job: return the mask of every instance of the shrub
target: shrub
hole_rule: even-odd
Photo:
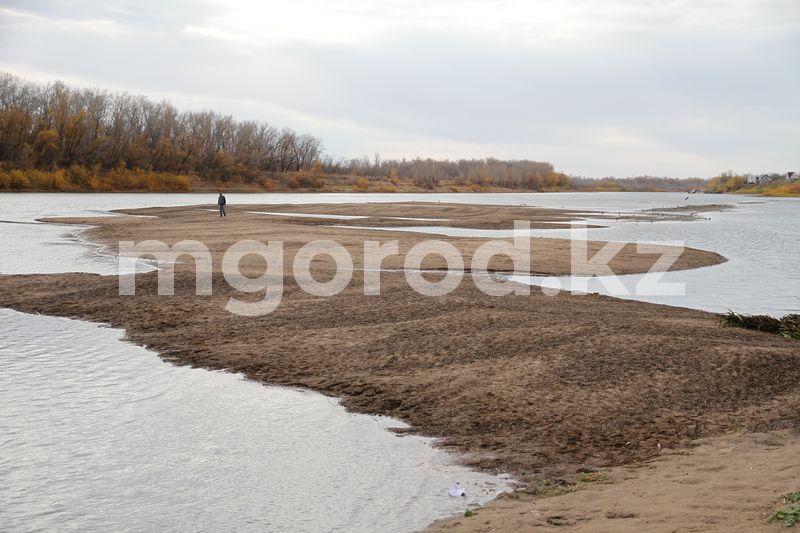
[[[259,181],[260,186],[267,191],[271,191],[275,189],[275,182],[268,178],[261,178]]]
[[[733,311],[729,311],[726,315],[721,315],[721,320],[723,325],[731,327],[738,327],[779,334],[787,338],[800,339],[800,315],[796,314],[787,315],[779,319],[765,315],[750,315],[738,314]]]
[[[294,178],[296,181],[296,187],[291,188],[303,188],[318,189],[324,187],[324,180],[322,175],[314,173],[310,173],[303,170],[296,172]]]
[[[368,179],[364,177],[357,177],[352,182],[352,186],[354,191],[365,192],[369,190],[370,184]]]
[[[18,190],[30,187],[30,183],[25,173],[21,170],[12,170],[10,174],[9,188]]]
[[[25,189],[67,191],[71,190],[104,191],[148,190],[153,191],[192,191],[192,182],[188,176],[140,169],[129,169],[123,164],[112,170],[104,173],[97,169],[91,169],[78,165],[73,165],[66,169],[59,168],[51,170],[28,169],[28,170],[17,169],[9,171],[0,171],[0,189]]]
[[[780,522],[787,527],[792,527],[800,523],[800,507],[792,506],[778,511],[773,514],[769,521],[772,522]]]
[[[397,192],[397,189],[394,184],[389,183],[387,184],[381,184],[374,188],[375,193],[376,192],[383,193],[393,193]]]
[[[67,174],[63,169],[57,169],[51,173],[50,180],[50,187],[52,190],[65,191],[70,190],[70,186]]]

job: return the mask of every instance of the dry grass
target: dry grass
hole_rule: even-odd
[[[735,192],[747,194],[754,194],[767,196],[784,197],[789,197],[800,196],[800,180],[793,181],[787,181],[748,188],[741,189]]]
[[[787,338],[800,339],[800,315],[796,314],[787,315],[779,319],[765,315],[744,315],[730,311],[720,317],[724,326],[738,327],[779,334]]]

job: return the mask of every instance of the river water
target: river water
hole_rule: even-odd
[[[396,420],[346,413],[336,400],[311,392],[255,384],[232,374],[171,366],[149,351],[122,341],[123,332],[83,322],[0,310],[0,530],[127,531],[173,530],[178,531],[408,531],[491,498],[505,487],[503,479],[460,469],[427,439],[396,436],[385,428],[403,425]],[[796,238],[800,212],[800,199],[774,199],[658,193],[552,193],[544,194],[284,194],[228,195],[232,215],[244,204],[392,201],[433,201],[536,206],[618,212],[707,203],[734,203],[734,210],[702,214],[712,219],[689,222],[611,222],[610,227],[587,230],[590,239],[653,242],[682,241],[688,246],[717,251],[730,259],[723,265],[666,274],[665,280],[685,283],[685,294],[679,297],[623,296],[704,309],[782,314],[800,309],[800,239]],[[76,271],[116,274],[116,261],[81,240],[78,228],[35,223],[41,217],[108,213],[109,209],[214,203],[214,195],[182,194],[1,194],[0,199],[0,274]],[[449,498],[447,488],[456,480],[468,490],[468,498]],[[569,237],[566,230],[535,230],[539,236]],[[460,233],[456,230],[432,227],[430,233]],[[526,277],[519,280],[534,284],[554,281]],[[591,292],[607,292],[602,285],[589,287]],[[636,283],[636,276],[625,276],[626,283]]]
[[[490,499],[510,486],[508,478],[474,472],[454,464],[452,457],[433,447],[431,439],[397,435],[386,428],[406,426],[393,418],[348,414],[336,400],[317,393],[280,387],[266,387],[233,374],[172,366],[145,349],[123,341],[123,331],[69,319],[30,315],[0,308],[0,531],[411,531]],[[80,241],[74,228],[31,224],[36,218],[142,205],[170,205],[205,201],[195,195],[10,195],[0,195],[4,222],[0,224],[0,273],[84,271],[108,274],[116,272],[116,263]],[[447,491],[454,482],[467,491],[467,497],[451,497]]]
[[[619,284],[607,276],[588,280],[568,277],[546,280],[540,277],[516,279],[536,284],[580,291],[597,292],[623,298],[717,312],[733,311],[750,314],[766,314],[778,317],[800,311],[800,198],[758,199],[732,198],[731,202],[737,208],[718,212],[704,212],[697,216],[711,219],[688,222],[626,222],[613,224],[609,227],[585,230],[588,238],[601,241],[611,241],[676,244],[717,252],[729,259],[725,263],[703,268],[671,272],[654,276],[638,275],[618,276]],[[538,234],[557,237],[570,237],[570,230],[549,230]],[[648,276],[657,281],[658,286],[648,282]]]
[[[764,198],[733,195],[687,195],[683,193],[474,193],[438,194],[269,193],[265,194],[227,195],[233,215],[239,204],[247,211],[247,204],[384,202],[413,201],[471,203],[581,209],[608,214],[640,212],[665,207],[728,204],[735,208],[719,212],[702,212],[694,222],[618,222],[606,220],[592,221],[609,227],[587,229],[586,237],[593,240],[675,244],[722,253],[729,261],[721,265],[665,274],[660,281],[678,289],[664,295],[636,289],[643,276],[621,276],[622,289],[605,278],[594,278],[584,285],[583,280],[516,277],[519,282],[553,284],[565,289],[574,288],[657,303],[721,312],[729,309],[744,313],[780,315],[800,311],[800,269],[796,266],[800,251],[800,198]],[[41,224],[11,225],[0,221],[0,273],[56,272],[74,270],[110,274],[118,272],[116,260],[83,243],[76,228]],[[0,219],[31,223],[41,216],[103,214],[114,208],[183,205],[215,202],[215,196],[206,194],[0,194]],[[510,236],[512,231],[492,231],[439,227],[433,222],[430,227],[409,227],[409,231],[458,236]],[[535,235],[546,237],[570,237],[570,229],[534,230]]]
[[[587,209],[604,215],[633,214],[642,215],[637,221],[600,219],[589,215],[572,229],[535,229],[525,233],[540,237],[559,238],[581,238],[600,241],[666,244],[719,252],[729,260],[725,263],[703,268],[648,275],[604,276],[590,278],[565,276],[557,278],[533,276],[509,276],[515,281],[580,293],[595,292],[622,298],[718,312],[733,310],[740,313],[780,316],[791,313],[800,313],[800,198],[757,198],[734,195],[691,195],[667,193],[573,193],[573,195],[521,195],[513,198],[516,204]],[[460,237],[502,238],[514,236],[515,230],[486,230],[432,225],[400,228],[388,227],[381,229]],[[726,210],[697,212],[693,221],[660,221],[649,210],[667,207],[713,204],[734,206]],[[607,227],[585,227],[599,225]]]

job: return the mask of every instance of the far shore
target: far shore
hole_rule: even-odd
[[[27,188],[16,190],[0,188],[0,194],[33,193],[122,194],[208,194],[222,192],[240,194],[266,194],[270,193],[291,194],[351,193],[356,194],[457,194],[504,193],[527,194],[572,193],[662,193],[683,194],[687,191],[661,190],[648,190],[570,189],[541,190],[495,187],[476,188],[467,186],[450,186],[433,188],[411,187],[398,188],[394,190],[356,188],[352,186],[317,188],[271,188],[267,189],[257,185],[229,183],[223,185],[209,184],[195,185],[189,190],[154,190],[142,189],[120,190],[92,190],[76,189],[60,190],[36,188]],[[790,193],[772,194],[768,191],[758,191],[744,190],[724,193],[740,196],[765,197],[800,197],[800,193]],[[694,194],[707,195],[716,195],[720,193],[702,191]]]
[[[304,387],[342,398],[343,405],[354,412],[393,416],[410,424],[402,432],[430,436],[467,466],[496,473],[507,472],[521,483],[520,490],[470,514],[431,525],[435,531],[617,530],[770,530],[764,514],[773,512],[780,493],[800,490],[800,467],[794,458],[800,449],[800,350],[796,341],[753,330],[724,328],[716,314],[595,295],[547,294],[534,287],[529,295],[488,296],[466,281],[448,295],[427,298],[410,289],[401,272],[382,271],[380,296],[364,295],[361,249],[365,240],[397,240],[403,253],[426,238],[451,242],[467,260],[485,240],[372,229],[368,226],[440,225],[484,229],[511,229],[515,220],[526,220],[532,228],[563,227],[586,214],[573,210],[422,202],[396,203],[264,205],[232,206],[222,221],[210,205],[123,210],[119,213],[152,217],[63,217],[50,222],[91,225],[84,235],[114,254],[118,241],[157,239],[169,244],[191,238],[206,244],[214,257],[212,296],[196,296],[193,264],[176,264],[175,296],[158,296],[156,272],[137,275],[137,296],[119,296],[117,277],[77,273],[0,276],[0,306],[25,312],[77,318],[125,329],[128,339],[175,363],[237,372],[262,383]],[[316,239],[336,240],[353,254],[355,270],[351,284],[333,297],[314,297],[301,290],[285,268],[283,302],[272,314],[242,318],[224,310],[229,297],[245,298],[226,283],[219,269],[221,256],[232,243],[245,239],[284,241],[286,266],[301,246]],[[533,275],[570,274],[569,240],[532,238]],[[609,265],[618,274],[646,272],[658,258],[627,244]],[[684,249],[671,269],[687,269],[718,264],[727,260],[713,251]],[[295,218],[265,212],[364,216],[355,220]],[[330,278],[333,263],[322,257],[310,265],[315,278]],[[499,256],[489,264],[494,272],[516,272],[511,259]],[[255,277],[264,269],[260,261],[244,259],[242,273]],[[440,270],[447,265],[433,255],[422,266]],[[402,260],[389,257],[383,267],[402,270]],[[678,209],[663,216],[688,221],[690,215]],[[596,253],[605,243],[589,242],[589,250]]]

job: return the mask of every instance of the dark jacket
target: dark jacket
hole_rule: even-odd
[[[225,206],[226,204],[226,199],[224,195],[220,195],[218,198],[218,205],[221,206]]]

